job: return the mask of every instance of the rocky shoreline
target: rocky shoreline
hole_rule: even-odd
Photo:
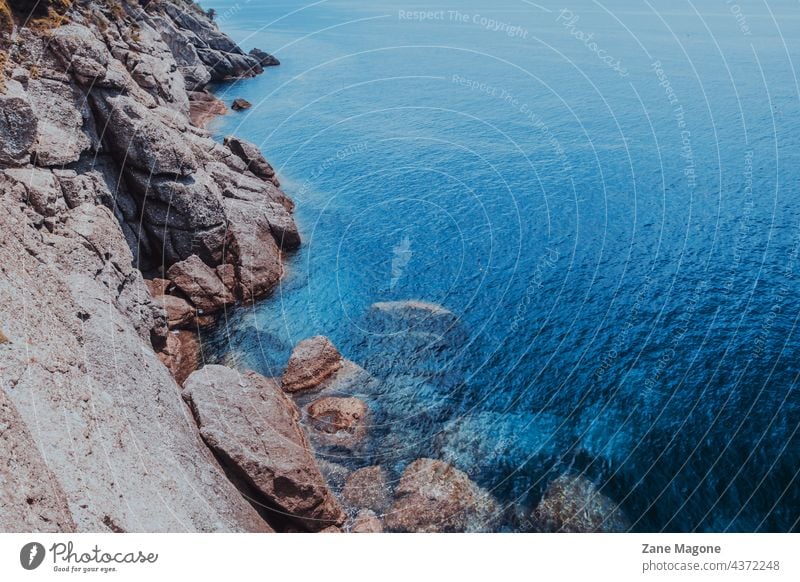
[[[0,531],[249,531],[491,531],[505,510],[464,473],[441,460],[421,458],[409,464],[395,480],[378,464],[347,471],[314,453],[334,449],[356,455],[365,446],[372,414],[358,392],[377,381],[344,357],[325,337],[310,338],[297,345],[281,379],[204,363],[197,332],[227,310],[271,294],[283,275],[282,257],[302,244],[289,198],[281,191],[278,176],[256,146],[232,135],[218,144],[203,127],[212,117],[225,112],[225,105],[204,89],[210,83],[256,75],[279,61],[258,48],[245,55],[197,5],[187,0],[55,0],[45,1],[0,0],[0,197],[0,383]],[[586,481],[574,476],[543,498],[534,517],[543,529],[569,529],[574,522],[565,510],[584,517],[573,529],[602,529],[616,509]],[[409,301],[406,305],[376,304],[376,314],[390,319],[406,313],[451,323],[455,316],[440,307]],[[590,517],[581,503],[558,504],[564,490],[580,498],[601,499]]]

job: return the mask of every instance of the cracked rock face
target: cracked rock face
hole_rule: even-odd
[[[196,336],[186,329],[201,323],[197,309],[214,310],[232,303],[245,285],[251,299],[271,292],[280,279],[280,241],[298,240],[288,198],[276,187],[277,179],[251,172],[240,156],[191,123],[187,86],[200,92],[208,81],[258,73],[258,59],[245,54],[198,11],[185,18],[187,5],[168,0],[143,6],[131,0],[120,0],[117,11],[105,3],[72,2],[62,25],[51,29],[19,27],[21,20],[0,29],[0,47],[5,57],[0,91],[0,411],[0,531],[272,531],[262,515],[246,501],[205,443],[176,383],[196,369],[201,359]],[[311,486],[318,505],[295,496],[289,482],[277,478],[274,489],[286,507],[294,508],[310,523],[340,523],[335,504],[319,486],[312,458],[305,477],[294,485]],[[173,272],[174,285],[162,281],[146,286],[140,268],[162,277],[173,265],[189,262]],[[250,235],[251,222],[236,224],[242,216],[256,216],[259,230]]]
[[[252,372],[241,374],[227,367],[210,365],[195,372],[185,381],[183,397],[190,404],[204,440],[228,468],[236,473],[257,496],[257,500],[282,518],[292,521],[310,531],[320,531],[331,525],[341,525],[344,521],[344,513],[328,488],[317,465],[303,430],[298,423],[300,414],[296,406],[283,392],[277,382]]]

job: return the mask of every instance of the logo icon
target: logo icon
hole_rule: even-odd
[[[40,566],[45,557],[45,549],[43,545],[37,542],[30,542],[23,546],[20,552],[20,562],[23,568],[27,570],[33,570]]]

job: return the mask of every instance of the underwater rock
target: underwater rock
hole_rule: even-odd
[[[629,530],[630,524],[617,504],[599,492],[593,483],[584,476],[577,474],[565,474],[554,480],[548,487],[542,499],[531,514],[531,521],[535,531],[552,533],[557,532],[572,533],[595,532],[624,532]]]
[[[349,509],[364,509],[371,510],[378,514],[384,513],[391,503],[391,491],[389,487],[386,471],[381,466],[370,466],[355,471],[348,476],[341,494],[342,503]]]
[[[466,474],[439,460],[427,459],[417,459],[406,468],[395,491],[395,500],[384,518],[386,527],[389,531],[426,533],[491,531],[498,511],[497,504],[488,493],[472,482]]]

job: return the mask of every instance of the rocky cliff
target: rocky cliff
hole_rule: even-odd
[[[280,189],[274,172],[255,146],[234,138],[221,145],[195,123],[215,100],[203,90],[207,83],[257,74],[275,61],[265,53],[244,54],[196,5],[184,0],[39,0],[0,0],[0,443],[0,531],[270,531],[262,509],[248,503],[204,440],[178,383],[200,364],[191,329],[211,322],[217,310],[268,294],[281,277],[281,253],[300,244],[290,202]]]

